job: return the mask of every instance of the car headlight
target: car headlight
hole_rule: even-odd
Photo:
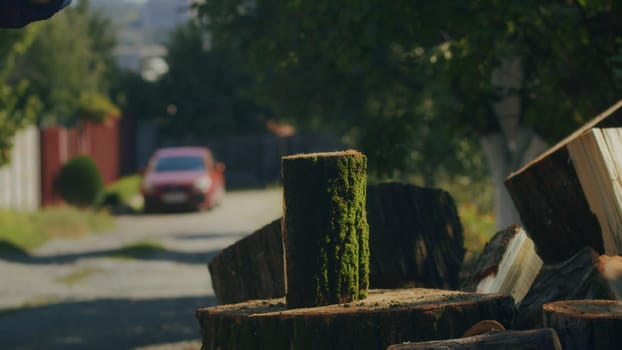
[[[204,191],[208,190],[211,186],[212,182],[210,178],[206,176],[204,176],[195,180],[194,184],[193,185],[195,189],[200,191]]]

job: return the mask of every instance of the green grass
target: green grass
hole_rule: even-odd
[[[137,197],[142,198],[140,195],[140,188],[142,181],[142,177],[139,173],[133,175],[125,176],[110,184],[106,188],[103,196],[101,197],[103,202],[107,198],[116,198],[120,202],[115,204],[130,208],[135,211],[142,211],[142,203],[140,200],[136,201]]]
[[[24,254],[36,248],[51,239],[81,237],[93,232],[103,231],[114,227],[114,222],[111,216],[105,212],[98,212],[67,207],[51,208],[32,213],[17,212],[10,210],[0,210],[0,254]]]
[[[465,261],[467,264],[474,263],[479,256],[485,245],[495,232],[495,220],[493,214],[480,211],[476,206],[468,203],[462,203],[458,205],[458,209],[464,232],[464,245],[466,250]]]
[[[123,247],[111,252],[108,256],[116,258],[127,259],[145,259],[151,257],[156,254],[166,251],[166,249],[161,244],[153,242],[147,241],[143,241],[141,242],[137,242]]]
[[[136,195],[140,193],[140,187],[142,179],[142,176],[138,174],[134,174],[129,176],[123,177],[112,183],[106,187],[106,193],[116,193],[119,197],[119,198],[123,203],[127,203]]]
[[[77,284],[91,276],[101,271],[101,270],[94,268],[86,268],[75,271],[70,274],[55,280],[56,282],[70,286]]]

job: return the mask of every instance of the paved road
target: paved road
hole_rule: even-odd
[[[117,217],[118,227],[114,232],[93,235],[77,240],[58,240],[50,242],[27,258],[0,258],[0,349],[129,349],[146,347],[153,349],[196,349],[199,345],[200,333],[193,313],[197,307],[214,305],[215,301],[206,263],[223,248],[281,215],[282,205],[280,190],[230,192],[221,206],[209,212]],[[137,242],[149,242],[161,244],[167,250],[148,257],[136,259],[123,259],[112,257],[110,252]]]

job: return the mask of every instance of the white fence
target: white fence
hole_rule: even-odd
[[[39,131],[35,126],[31,126],[17,133],[15,137],[10,163],[0,168],[0,208],[11,209],[22,211],[34,211],[38,209],[40,205],[40,146]]]

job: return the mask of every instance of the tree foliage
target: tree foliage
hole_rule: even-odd
[[[170,35],[167,45],[167,54],[165,58],[169,70],[155,82],[144,81],[138,75],[126,74],[121,88],[126,102],[124,106],[125,110],[139,117],[156,119],[164,135],[176,138],[185,137],[201,139],[207,136],[236,133],[244,133],[256,130],[262,125],[257,121],[257,116],[261,111],[247,92],[253,81],[244,68],[235,60],[238,58],[225,49],[213,50],[209,48],[209,39],[204,28],[192,21],[175,29]]]
[[[91,9],[88,1],[80,1],[77,6],[68,8],[51,20],[39,23],[40,29],[30,49],[26,52],[16,73],[30,81],[29,93],[39,97],[43,105],[43,111],[39,116],[39,122],[43,124],[70,124],[80,120],[101,121],[103,115],[118,115],[119,111],[109,99],[108,95],[114,64],[112,53],[115,43],[115,38],[109,20],[99,13]]]
[[[244,65],[251,68],[258,80],[254,93],[280,116],[308,126],[329,125],[338,129],[361,146],[370,157],[370,167],[391,174],[395,171],[418,169],[429,179],[439,172],[471,172],[484,166],[477,154],[479,137],[500,130],[499,118],[492,109],[493,104],[510,91],[498,90],[490,78],[503,60],[516,57],[521,59],[525,82],[518,92],[521,97],[520,124],[536,131],[552,142],[618,100],[621,90],[619,79],[622,66],[622,3],[597,0],[551,1],[504,1],[494,0],[450,1],[409,1],[353,0],[339,1],[255,0],[212,0],[196,6],[212,33],[216,47],[226,47],[238,53]]]
[[[34,122],[45,124],[71,124],[81,120],[90,120],[99,122],[111,115],[118,116],[120,112],[108,97],[109,89],[116,72],[112,52],[115,42],[115,36],[108,19],[91,9],[87,0],[82,0],[76,6],[68,8],[50,20],[32,24],[23,29],[15,30],[0,30],[0,166],[8,161],[14,135],[20,129]]]
[[[11,74],[15,66],[16,59],[27,50],[36,34],[35,28],[29,28],[22,31],[0,30],[0,66],[0,167],[9,161],[9,157],[14,135],[17,131],[33,121],[37,113],[40,109],[40,104],[38,99],[27,92],[29,84],[27,80],[22,78],[16,78]]]

